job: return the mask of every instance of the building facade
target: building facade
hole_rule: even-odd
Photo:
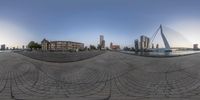
[[[199,48],[198,49],[198,44],[193,44],[193,50],[198,50]]]
[[[5,44],[1,45],[1,50],[5,50],[6,48]]]
[[[139,42],[137,38],[134,42],[135,47],[135,51],[139,51]]]
[[[140,37],[140,49],[143,50],[148,49],[149,48],[150,38],[147,37],[143,35]]]
[[[157,44],[156,47],[157,50],[159,48],[159,44]]]
[[[120,46],[118,45],[113,45],[112,41],[110,44],[110,49],[113,50],[119,50],[120,48]]]
[[[152,42],[152,47],[150,48],[154,49],[154,44]]]
[[[100,46],[101,48],[105,48],[105,43],[104,36],[102,35],[100,35]]]
[[[68,41],[49,41],[45,39],[43,39],[41,43],[42,49],[44,51],[62,51],[73,50],[77,50],[84,49],[84,44],[83,43]]]
[[[48,40],[44,39],[41,41],[41,44],[42,50],[47,51],[45,50],[50,50],[50,42]]]
[[[25,48],[24,44],[23,46],[22,44],[22,50],[26,49]]]

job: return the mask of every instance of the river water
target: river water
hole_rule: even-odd
[[[177,56],[188,55],[198,53],[200,53],[200,51],[179,51],[165,52],[140,52],[126,51],[122,51],[120,52],[130,54],[144,56],[160,57],[170,57]]]

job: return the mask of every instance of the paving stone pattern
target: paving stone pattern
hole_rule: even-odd
[[[104,53],[106,51],[90,51],[74,52],[36,52],[32,51],[34,52],[27,51],[29,52],[23,51],[19,52],[16,53],[18,53],[31,58],[44,61],[51,62],[55,62],[62,63],[71,62],[78,61],[86,59],[91,58]]]
[[[115,52],[107,52],[97,56],[90,59],[87,59],[75,62],[63,63],[58,63],[46,62],[29,58],[29,57],[24,56],[17,53],[0,53],[0,99],[4,100],[8,99],[31,100],[91,100],[199,100],[200,98],[200,54],[196,54],[187,56],[176,57],[170,58],[159,58],[143,57],[131,55]]]

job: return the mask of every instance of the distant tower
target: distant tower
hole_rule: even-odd
[[[23,51],[25,48],[24,44],[22,47]]]
[[[103,40],[102,43],[102,48],[105,48],[105,40]]]
[[[152,49],[154,49],[154,44],[152,42]]]
[[[110,45],[110,49],[112,49],[113,43],[111,41]]]
[[[143,34],[140,38],[140,49],[143,50],[144,48],[144,40],[145,42]]]
[[[137,38],[134,42],[135,46],[135,51],[138,51],[139,49],[139,42]]]
[[[100,35],[100,44],[101,48],[105,48],[105,43],[104,36],[102,35]]]
[[[198,49],[198,44],[193,44],[193,50],[198,50],[199,48]]]
[[[159,48],[159,44],[157,44],[156,46],[157,50]]]
[[[150,46],[149,47],[150,43],[150,38],[146,37],[146,48],[149,48]]]
[[[104,41],[104,36],[102,35],[100,35],[100,44],[102,44],[103,39]]]
[[[1,50],[5,50],[6,48],[5,44],[1,45]]]
[[[147,36],[142,35],[140,38],[140,47],[141,51],[142,51],[149,48],[149,44],[150,40]]]

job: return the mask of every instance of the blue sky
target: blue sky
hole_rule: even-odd
[[[122,46],[133,46],[134,40],[141,35],[146,35],[151,37],[160,23],[171,28],[179,32],[190,41],[192,47],[192,43],[200,43],[200,29],[199,31],[200,23],[200,11],[199,13],[200,5],[200,0],[0,0],[0,44],[6,44],[11,47],[25,45],[31,40],[39,42],[44,38],[51,40],[68,40],[82,42],[88,45],[90,44],[97,45],[99,41],[99,35],[104,35],[107,47],[111,41],[115,44],[119,44]]]

